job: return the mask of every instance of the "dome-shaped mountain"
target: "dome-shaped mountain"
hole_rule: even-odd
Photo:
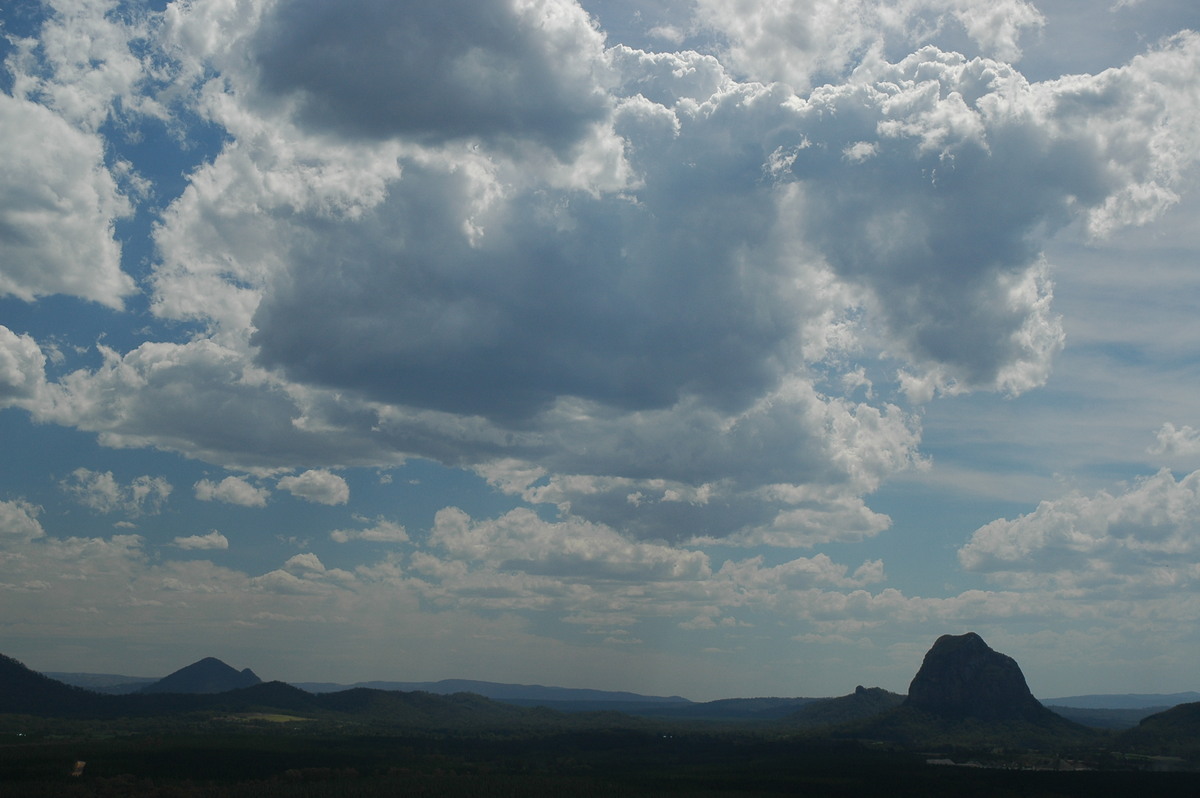
[[[1021,720],[1036,723],[1059,719],[1032,696],[1020,667],[1014,659],[991,649],[978,634],[972,632],[961,635],[942,635],[927,653],[921,666],[911,683],[904,706],[936,716],[953,719],[974,718],[989,721]]]
[[[140,693],[179,693],[202,694],[220,693],[261,684],[262,680],[248,668],[240,672],[218,659],[211,657],[206,657],[171,674],[141,689]]]
[[[1097,733],[1058,715],[1041,705],[1032,695],[1015,660],[991,649],[976,633],[941,636],[927,653],[922,665],[910,685],[909,694],[901,705],[875,718],[847,728],[849,737],[894,741],[905,745],[950,748],[989,746],[1041,749],[1088,743]]]

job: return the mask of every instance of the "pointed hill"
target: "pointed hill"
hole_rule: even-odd
[[[144,694],[167,693],[194,694],[207,694],[220,693],[249,687],[262,683],[261,679],[248,668],[238,671],[215,657],[207,657],[180,669],[157,681],[142,688],[138,692]]]
[[[1035,748],[1060,747],[1084,743],[1095,739],[1097,732],[1057,715],[1034,698],[1016,661],[990,648],[979,635],[972,632],[961,635],[945,635],[935,641],[910,685],[908,695],[900,706],[875,719],[856,725],[849,730],[852,737],[887,740],[908,745],[966,747],[978,745]]]

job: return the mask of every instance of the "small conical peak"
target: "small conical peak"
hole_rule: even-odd
[[[215,657],[206,657],[170,674],[157,682],[142,688],[141,692],[148,693],[172,692],[177,693],[215,693],[247,687],[260,683],[261,679],[248,668],[240,672]]]

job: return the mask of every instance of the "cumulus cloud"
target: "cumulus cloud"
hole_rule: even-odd
[[[229,476],[217,483],[207,480],[201,480],[195,484],[194,489],[196,498],[202,501],[210,501],[214,500],[247,507],[265,507],[269,496],[269,491],[264,488],[258,488],[241,477]]]
[[[384,137],[402,135],[435,141],[457,138],[534,140],[560,150],[578,141],[585,127],[605,115],[607,98],[599,84],[603,39],[581,8],[567,0],[513,3],[506,0],[448,0],[439,3],[401,6],[386,0],[363,0],[336,10],[318,0],[285,0],[272,4],[247,46],[263,94],[288,99],[304,124],[359,136]],[[298,47],[306,48],[308,58],[294,58]]]
[[[1076,493],[1041,503],[1035,511],[1012,520],[999,519],[977,530],[958,554],[963,567],[988,574],[1014,585],[1041,584],[1098,596],[1117,591],[1123,594],[1158,594],[1190,589],[1200,577],[1200,537],[1196,519],[1200,504],[1200,472],[1193,472],[1178,480],[1166,469],[1133,483],[1120,493],[1100,492],[1091,496]]]
[[[36,38],[13,40],[13,50],[6,63],[13,79],[13,96],[34,99],[50,108],[73,126],[85,131],[96,131],[108,120],[128,114],[163,116],[165,112],[148,89],[158,75],[144,45],[150,36],[151,15],[148,11],[113,0],[49,0],[45,5],[48,12],[41,22]]]
[[[0,152],[0,296],[11,295],[27,301],[51,294],[68,294],[117,308],[136,290],[133,280],[120,269],[121,247],[112,234],[115,221],[131,214],[131,206],[104,163],[104,146],[99,137],[74,128],[47,107],[0,92],[0,135],[7,144]]]
[[[284,566],[285,569],[299,571],[303,572],[308,571],[320,573],[326,570],[325,566],[316,555],[311,553],[297,554],[288,559]]]
[[[287,384],[254,367],[238,350],[204,338],[184,344],[148,342],[123,355],[105,346],[98,347],[103,363],[95,370],[81,369],[70,373],[35,394],[36,400],[22,403],[41,421],[62,424],[97,433],[103,444],[118,447],[159,447],[232,468],[282,470],[297,462],[330,460],[350,464],[393,463],[397,456],[372,439],[370,428],[376,414],[354,405],[344,406],[337,398]]]
[[[409,541],[409,537],[403,525],[384,519],[379,517],[373,526],[361,529],[344,529],[336,530],[330,533],[330,538],[336,542],[343,543],[355,540],[396,543]]]
[[[174,538],[174,545],[185,550],[225,550],[229,548],[229,540],[217,530],[213,530],[206,534]]]
[[[864,563],[851,573],[847,566],[833,562],[827,555],[819,554],[812,558],[799,558],[777,566],[764,567],[762,558],[758,557],[737,563],[729,562],[721,569],[721,575],[748,589],[757,588],[799,590],[821,587],[855,588],[883,581],[884,571],[881,559]]]
[[[359,0],[336,14],[309,0],[268,4],[172,4],[152,42],[177,71],[176,96],[225,132],[230,145],[194,171],[156,229],[149,299],[158,317],[203,328],[187,343],[148,343],[124,353],[102,347],[102,364],[42,386],[29,339],[3,341],[34,417],[97,432],[106,445],[163,447],[227,467],[279,474],[300,464],[315,469],[278,485],[313,502],[343,503],[348,488],[330,469],[424,457],[486,473],[513,463],[502,489],[639,541],[731,540],[802,547],[869,537],[889,526],[863,499],[893,474],[921,463],[919,416],[903,405],[981,389],[1017,395],[1044,383],[1065,339],[1042,246],[1059,230],[1078,223],[1097,235],[1151,218],[1168,207],[1195,158],[1196,104],[1185,77],[1195,73],[1200,37],[1184,33],[1117,70],[1032,84],[1006,62],[1041,18],[1028,2],[957,0],[893,3],[698,4],[696,23],[726,32],[729,47],[712,55],[610,48],[578,5],[561,0],[464,6],[457,2],[402,12],[378,0]],[[972,58],[928,46],[898,58],[948,24],[960,26],[986,57]],[[312,59],[290,59],[300,41],[319,42]],[[778,49],[754,38],[778,34],[795,41]]]
[[[349,486],[343,478],[331,472],[322,470],[308,470],[297,476],[284,477],[277,482],[277,487],[307,501],[328,505],[345,504],[349,499]]]
[[[38,519],[42,508],[22,500],[0,501],[0,533],[20,541],[28,541],[42,537],[45,533]]]
[[[34,339],[27,335],[19,335],[0,324],[0,407],[27,404],[37,397],[45,383],[45,370],[46,358]]]
[[[518,570],[528,573],[594,577],[619,580],[701,579],[712,573],[706,555],[698,551],[688,551],[655,544],[630,542],[609,528],[580,521],[552,523],[543,521],[529,509],[519,508],[497,519],[476,522],[458,508],[446,508],[437,514],[428,542],[456,557],[494,564],[499,570]]]
[[[925,43],[951,24],[968,34],[981,55],[1011,61],[1020,58],[1022,34],[1039,29],[1045,20],[1034,4],[1023,0],[790,0],[765,4],[741,0],[700,0],[696,5],[696,24],[714,30],[727,41],[722,55],[744,79],[767,82],[783,81],[802,91],[822,80],[838,82],[864,59],[899,50],[907,52]]]
[[[107,158],[100,126],[123,113],[163,116],[162,108],[142,89],[155,70],[133,52],[131,42],[149,37],[145,12],[119,8],[114,0],[91,2],[50,2],[36,38],[9,37],[10,50],[4,64],[11,81],[11,93],[0,93],[0,135],[7,145],[0,154],[0,296],[11,295],[29,301],[51,294],[68,294],[118,309],[137,289],[133,279],[121,269],[121,246],[114,234],[115,223],[133,214],[132,202],[148,185],[125,161]]]
[[[1153,454],[1171,456],[1193,456],[1200,453],[1200,431],[1187,424],[1177,428],[1174,424],[1167,422],[1160,429],[1156,435],[1156,444],[1148,450]]]
[[[174,488],[165,478],[146,475],[137,477],[128,484],[121,484],[111,472],[98,472],[85,468],[79,468],[72,472],[71,477],[60,483],[61,488],[86,507],[101,513],[121,512],[130,516],[159,513]]]

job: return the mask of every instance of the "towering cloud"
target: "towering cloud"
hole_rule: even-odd
[[[728,32],[727,62],[694,52],[649,53],[607,43],[591,18],[567,0],[402,5],[362,0],[332,10],[308,0],[173,4],[155,31],[186,99],[230,138],[218,157],[196,169],[157,227],[151,305],[163,320],[201,323],[205,333],[183,344],[148,343],[42,390],[36,414],[103,433],[113,443],[161,445],[231,467],[295,468],[394,462],[413,454],[491,474],[510,469],[505,489],[647,538],[728,537],[785,543],[870,536],[888,525],[862,502],[886,477],[919,462],[917,418],[905,407],[941,394],[986,390],[1018,394],[1044,383],[1064,339],[1043,247],[1052,234],[1074,223],[1098,235],[1161,213],[1196,153],[1197,105],[1185,78],[1197,71],[1198,36],[1184,33],[1118,70],[1033,84],[1005,62],[926,47],[891,62],[867,32],[919,45],[923,21],[961,25],[987,54],[1015,58],[1018,35],[1041,20],[1025,2],[897,4],[852,24],[821,2],[744,12],[761,24],[742,28],[715,4],[699,4],[696,21]],[[754,54],[787,50],[755,46],[774,13],[812,29],[796,41],[811,57],[802,76],[784,75]],[[858,45],[853,64],[835,64],[822,49],[829,24]]]

